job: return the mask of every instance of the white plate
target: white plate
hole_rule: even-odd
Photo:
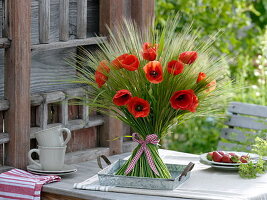
[[[77,172],[77,169],[74,167],[70,165],[64,165],[62,169],[63,170],[56,170],[52,171],[44,170],[40,169],[40,167],[36,165],[32,164],[27,166],[27,170],[33,173],[38,174],[47,174],[60,175],[64,175],[72,173]]]
[[[241,164],[239,163],[226,163],[211,161],[207,159],[207,154],[209,153],[205,153],[200,155],[200,161],[204,161],[203,165],[204,164],[219,166],[238,166]],[[245,155],[249,155],[251,160],[254,160],[260,157],[256,154],[244,152],[228,151],[223,151],[226,153],[234,153],[239,156]]]
[[[212,168],[216,168],[226,170],[238,170],[238,166],[227,166],[219,165],[209,164],[205,162],[202,160],[200,160],[200,163],[211,166]]]

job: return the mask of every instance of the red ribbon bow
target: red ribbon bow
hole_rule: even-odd
[[[147,146],[148,143],[155,144],[155,145],[159,143],[158,135],[154,134],[147,135],[145,140],[140,139],[140,138],[139,134],[135,133],[133,133],[132,136],[132,138],[134,142],[137,142],[142,145],[128,166],[125,172],[126,175],[132,171],[137,162],[141,156],[144,151],[146,156],[146,157],[150,167],[154,173],[158,175],[159,177],[159,173],[157,170],[154,162],[152,158],[151,153]],[[138,138],[138,139],[136,138],[137,136]]]

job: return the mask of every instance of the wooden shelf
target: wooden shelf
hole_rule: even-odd
[[[107,40],[107,38],[105,37],[92,37],[84,39],[79,39],[69,40],[65,42],[61,41],[59,42],[55,42],[47,44],[42,44],[32,45],[32,51],[42,51],[56,49],[66,48],[73,47],[89,45],[93,45],[95,44],[102,43],[102,42]]]
[[[0,144],[8,143],[9,141],[9,134],[7,133],[0,133]]]
[[[8,110],[9,108],[9,101],[7,100],[0,100],[0,111]]]
[[[8,48],[10,45],[10,40],[7,38],[0,38],[0,48]]]

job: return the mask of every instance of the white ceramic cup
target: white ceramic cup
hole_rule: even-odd
[[[28,158],[30,161],[32,163],[37,166],[41,169],[43,170],[50,171],[62,170],[64,163],[65,156],[66,146],[62,147],[48,147],[38,146],[38,149],[31,149],[28,153]],[[36,152],[39,156],[39,161],[41,162],[38,162],[32,159],[32,153],[33,153]]]
[[[47,147],[62,147],[66,145],[69,141],[71,138],[71,132],[70,130],[66,128],[62,128],[61,126],[56,126],[54,127],[39,131],[35,134],[36,138],[37,141],[40,146]],[[64,140],[63,133],[66,133],[67,135],[65,142]]]

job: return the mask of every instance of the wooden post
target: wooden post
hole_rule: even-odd
[[[60,18],[59,25],[60,26],[59,31],[59,40],[62,41],[67,41],[69,38],[69,0],[60,0],[60,4],[59,17]]]
[[[49,43],[50,24],[50,0],[39,0],[39,42],[42,43]]]
[[[133,20],[140,26],[141,30],[149,27],[154,19],[155,0],[131,0],[131,15]]]
[[[123,18],[125,14],[125,10],[124,10],[126,2],[125,0],[100,0],[100,21],[99,26],[100,34],[104,35],[108,35],[108,32],[106,28],[106,24],[111,30],[114,30],[116,23],[120,22]],[[100,127],[100,145],[103,146],[109,146],[110,148],[110,155],[122,153],[122,142],[123,142],[122,138],[118,139],[114,141],[107,141],[113,139],[117,137],[122,137],[123,135],[123,123],[120,121],[116,119],[106,116],[104,121],[104,125]]]
[[[87,32],[87,0],[78,0],[77,3],[77,37],[78,39],[82,39],[86,38]]]
[[[106,28],[106,24],[112,31],[117,23],[121,21],[124,16],[124,10],[125,0],[100,0],[100,18],[99,23],[100,27],[99,28],[100,34],[107,35],[108,35],[108,32]]]
[[[31,53],[31,42],[30,38],[31,22],[31,0],[9,0],[7,5],[9,26],[7,29],[6,35],[11,41],[10,48],[5,49],[5,98],[9,99],[10,107],[6,114],[5,122],[7,132],[9,133],[10,141],[7,145],[7,164],[19,168],[25,168],[28,162],[27,156],[30,146],[30,75]]]

